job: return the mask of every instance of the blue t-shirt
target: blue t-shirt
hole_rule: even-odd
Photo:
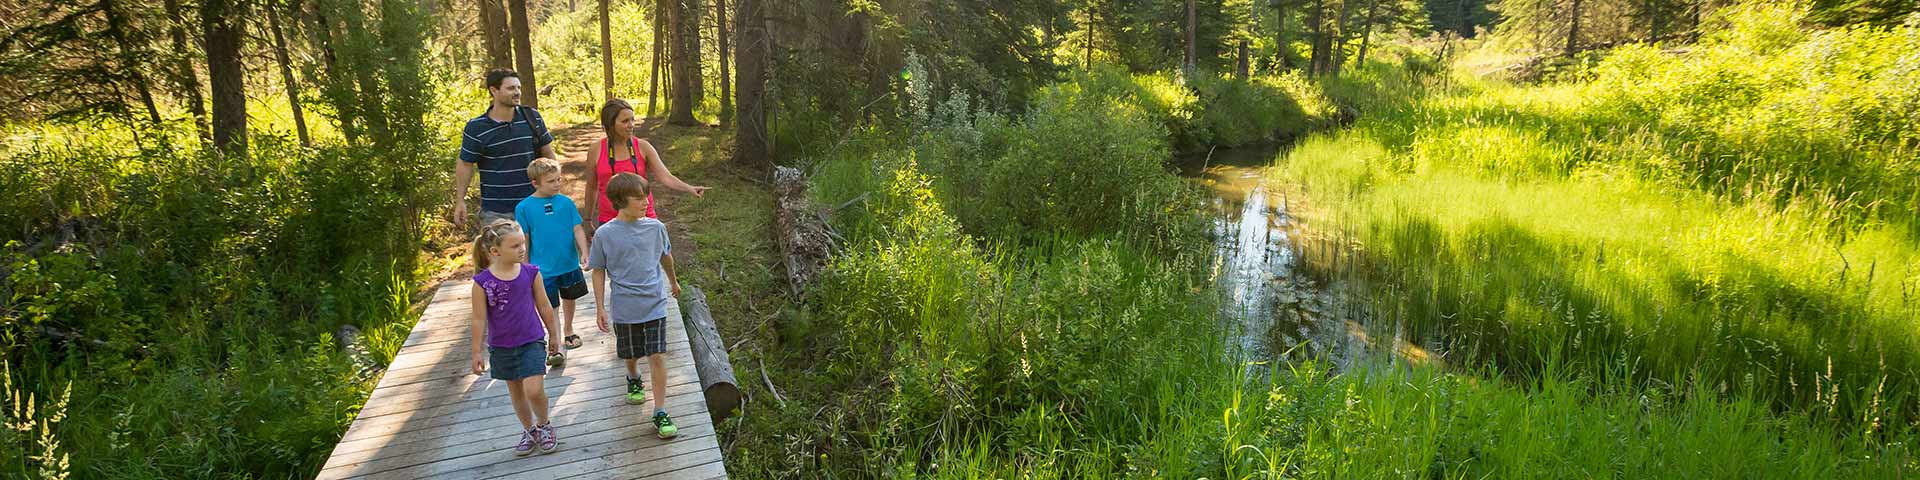
[[[540,114],[532,108],[515,107],[513,118],[507,122],[496,121],[484,113],[468,121],[464,128],[459,157],[461,161],[477,164],[480,180],[481,206],[483,210],[504,214],[510,212],[520,200],[534,193],[535,189],[525,172],[539,148],[552,143],[554,139]]]
[[[580,270],[580,253],[577,249],[573,229],[582,224],[582,218],[574,202],[563,194],[545,198],[530,196],[520,201],[514,209],[515,221],[519,223],[528,238],[530,262],[538,267],[544,278],[551,278]]]

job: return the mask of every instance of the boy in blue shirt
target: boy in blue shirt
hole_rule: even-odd
[[[520,201],[514,210],[515,221],[522,225],[529,243],[528,258],[539,269],[550,304],[564,311],[565,349],[579,348],[582,343],[573,326],[577,299],[586,295],[588,290],[582,271],[585,265],[582,255],[587,249],[586,235],[577,206],[571,199],[559,193],[565,183],[559,163],[550,158],[539,158],[529,164],[527,174],[536,190],[532,195]],[[548,363],[557,366],[565,361],[564,351],[549,356]]]

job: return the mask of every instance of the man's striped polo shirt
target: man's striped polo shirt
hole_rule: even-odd
[[[538,149],[553,142],[553,137],[538,112],[533,108],[516,107],[511,122],[495,121],[484,112],[468,122],[464,128],[459,158],[463,161],[476,164],[480,179],[481,208],[486,211],[511,214],[518,203],[536,190],[525,172]]]

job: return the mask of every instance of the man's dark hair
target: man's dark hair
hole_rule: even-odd
[[[485,79],[485,85],[489,88],[496,88],[500,87],[506,78],[518,78],[517,72],[509,69],[499,68],[487,72]]]

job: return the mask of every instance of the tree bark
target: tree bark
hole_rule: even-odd
[[[728,18],[726,4],[726,0],[717,0],[715,9],[717,30],[716,40],[718,44],[718,59],[720,71],[720,80],[719,85],[721,90],[720,101],[719,125],[723,127],[730,125],[734,112],[734,100],[730,87],[733,80],[731,76],[729,56],[731,51],[730,46]]]
[[[1569,16],[1570,26],[1565,42],[1564,53],[1567,55],[1572,55],[1577,52],[1577,40],[1580,27],[1581,5],[1581,0],[1572,0],[1571,5],[1571,12]]]
[[[214,146],[226,153],[239,155],[245,152],[247,139],[246,97],[244,87],[244,68],[239,54],[243,36],[238,21],[244,16],[236,0],[206,0],[202,6],[202,22],[212,101],[212,126]]]
[[[1248,42],[1242,39],[1237,46],[1236,77],[1243,80],[1247,79],[1250,75],[1250,68],[1249,49]]]
[[[741,405],[743,396],[738,386],[729,358],[704,294],[698,287],[688,287],[683,308],[683,326],[688,337],[689,351],[694,362],[702,393],[712,421],[721,422],[733,414]]]
[[[156,124],[162,121],[146,78],[143,72],[146,66],[141,64],[132,40],[128,34],[130,27],[125,15],[115,0],[101,0],[101,7],[108,24],[108,33],[116,43],[121,69],[130,76],[139,98],[151,121]]]
[[[169,19],[168,29],[175,51],[173,56],[175,60],[174,71],[175,81],[186,104],[195,121],[196,130],[204,146],[211,140],[208,115],[197,74],[193,65],[191,44],[188,38],[186,26],[188,25],[185,14],[178,0],[163,0]]]
[[[1083,66],[1089,70],[1092,68],[1091,57],[1094,47],[1096,28],[1096,5],[1090,1],[1087,8],[1087,18],[1085,42],[1085,53]]]
[[[1189,71],[1193,70],[1197,64],[1196,41],[1196,13],[1195,0],[1186,0],[1185,6],[1186,20],[1185,43],[1185,53],[1184,68]]]
[[[480,30],[487,51],[489,68],[513,69],[513,50],[508,15],[500,0],[478,0],[481,21]]]
[[[676,80],[676,53],[682,48],[677,42],[678,40],[674,33],[676,28],[673,22],[675,9],[679,0],[661,0],[662,16],[662,34],[661,94],[663,115],[671,111],[673,103],[673,86]]]
[[[1275,11],[1276,22],[1275,39],[1277,63],[1282,70],[1291,69],[1290,48],[1286,38],[1287,16],[1286,4],[1284,0],[1272,0],[1271,5]]]
[[[654,117],[657,111],[656,106],[661,80],[662,60],[665,55],[665,36],[666,0],[656,0],[653,18],[651,64],[649,99],[647,106],[647,117]]]
[[[1309,22],[1312,28],[1312,38],[1311,56],[1309,70],[1311,74],[1317,75],[1327,73],[1329,64],[1328,57],[1331,53],[1332,47],[1331,37],[1328,33],[1325,18],[1325,0],[1314,0],[1312,7],[1309,12]]]
[[[266,6],[269,22],[269,26],[272,30],[276,58],[279,64],[299,140],[303,145],[312,146],[300,100],[300,87],[294,75],[279,14],[282,7],[277,0]]]
[[[1371,34],[1376,21],[1377,12],[1379,4],[1379,0],[1370,0],[1369,7],[1366,15],[1362,38],[1355,64],[1360,65],[1364,64],[1367,54],[1369,50]]]
[[[531,108],[538,108],[538,88],[536,83],[530,38],[530,21],[527,0],[509,0],[512,36],[514,44],[515,70],[520,80],[523,100],[522,104]]]
[[[695,117],[693,111],[699,96],[697,86],[700,82],[700,52],[698,46],[697,9],[690,8],[689,0],[671,0],[672,6],[669,17],[672,49],[671,55],[672,81],[668,123],[678,125],[697,125],[701,122]]]
[[[685,10],[687,17],[683,23],[683,27],[686,37],[685,52],[688,56],[690,68],[688,76],[691,80],[688,85],[693,101],[689,108],[697,108],[704,98],[704,74],[705,68],[702,44],[701,27],[705,15],[704,0],[679,0],[685,3]]]
[[[1354,0],[1341,0],[1337,16],[1334,25],[1335,30],[1333,36],[1332,54],[1330,58],[1331,63],[1327,65],[1329,73],[1335,76],[1339,75],[1345,63],[1346,43],[1350,36],[1350,27],[1349,22],[1351,10],[1351,5]]]
[[[600,35],[601,39],[600,45],[603,71],[603,84],[604,98],[610,100],[616,97],[614,91],[614,75],[611,42],[610,9],[611,0],[599,0]]]
[[[736,29],[735,54],[736,77],[734,90],[739,117],[735,140],[734,163],[762,170],[771,163],[765,99],[765,86],[771,43],[766,24],[763,0],[738,0],[736,15],[739,21]]]

